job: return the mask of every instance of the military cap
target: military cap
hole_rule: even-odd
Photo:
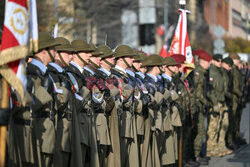
[[[116,53],[112,51],[112,49],[105,45],[101,45],[97,47],[97,51],[100,52],[104,53],[99,57],[104,58],[109,57],[114,55]]]
[[[119,45],[115,50],[116,54],[115,55],[116,58],[130,56],[136,56],[137,54],[134,50],[127,45]]]
[[[166,57],[164,60],[166,65],[169,66],[176,66],[180,64],[178,63],[177,63],[173,57]]]
[[[222,62],[223,62],[231,66],[233,65],[233,60],[229,57],[227,57],[223,59]]]
[[[143,58],[142,65],[143,66],[149,66],[147,65],[152,63],[152,61],[149,57],[148,55],[144,60]]]
[[[215,54],[214,56],[213,54],[213,59],[217,61],[219,61],[220,58],[222,61],[222,55],[220,54]]]
[[[173,59],[179,64],[183,64],[186,60],[185,56],[181,54],[174,54],[169,57],[175,58]]]
[[[103,52],[102,51],[98,51],[96,47],[93,43],[89,43],[90,48],[94,51],[90,53],[94,56],[98,56],[103,55]]]
[[[47,32],[39,32],[38,37],[38,50],[44,49],[56,46],[58,45],[53,37]]]
[[[71,42],[72,47],[77,51],[75,52],[92,52],[94,51],[89,45],[86,41],[79,39],[77,39]]]
[[[61,51],[68,52],[73,52],[77,51],[75,50],[67,39],[63,37],[59,37],[55,38],[55,40],[59,45],[54,48],[58,51],[60,51],[63,52]]]
[[[163,58],[157,54],[153,54],[147,57],[147,62],[143,64],[146,66],[158,66],[165,65],[165,62]]]
[[[229,57],[232,59],[236,59],[240,60],[240,56],[239,58],[238,54],[234,53],[230,53]]]
[[[55,38],[56,43],[59,45],[65,45],[70,44],[69,40],[65,39],[67,38],[62,37],[59,37]]]
[[[198,56],[200,57],[198,58],[204,59],[202,60],[208,61],[208,62],[212,60],[212,56],[208,54],[205,50],[199,50],[194,53]]]
[[[138,61],[141,62],[145,59],[147,58],[147,54],[145,52],[139,51],[138,51],[136,56],[134,57],[134,61]]]

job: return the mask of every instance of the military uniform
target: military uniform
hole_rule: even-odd
[[[53,83],[54,101],[54,106],[56,113],[55,121],[56,129],[56,149],[54,158],[54,162],[55,166],[70,166],[70,162],[72,147],[71,149],[72,143],[72,124],[73,112],[75,112],[75,98],[72,90],[72,86],[67,74],[64,71],[62,67],[55,63],[49,63],[47,66],[47,70],[51,79]],[[66,52],[71,53],[75,51],[71,46],[68,40],[62,37],[55,38],[59,46],[55,46],[62,63],[67,66],[61,55],[61,52]]]
[[[56,140],[55,133],[55,112],[53,102],[53,84],[51,79],[48,74],[44,65],[40,60],[34,58],[27,66],[27,75],[30,76],[34,84],[34,90],[33,97],[34,103],[31,107],[32,109],[32,116],[34,119],[34,132],[33,134],[36,141],[36,150],[34,154],[38,157],[35,166],[53,166],[53,157],[55,149],[55,144]],[[39,32],[39,50],[47,50],[48,54],[53,61],[53,56],[50,52],[48,48],[58,45],[54,39],[54,38],[49,35],[49,33]]]
[[[236,135],[236,131],[237,125],[236,119],[237,115],[238,101],[242,94],[240,89],[239,86],[239,71],[237,66],[233,65],[231,70],[233,81],[233,86],[232,91],[233,89],[232,96],[232,111],[230,113],[230,126],[228,136],[228,143],[232,144],[234,142]]]
[[[208,96],[211,102],[212,102],[213,108],[209,116],[209,123],[207,133],[208,137],[207,142],[207,155],[210,156],[220,156],[220,148],[218,148],[217,140],[218,138],[220,127],[219,127],[223,111],[223,107],[222,104],[225,100],[223,90],[223,84],[222,75],[219,67],[214,66],[213,63],[210,67],[209,72],[209,83],[210,89],[209,96]]]
[[[120,123],[119,127],[120,135],[121,159],[121,166],[131,166],[134,162],[134,166],[139,166],[138,155],[137,139],[137,135],[134,119],[134,107],[133,109],[134,102],[134,93],[135,82],[130,78],[129,77],[124,69],[117,65],[115,67],[111,69],[111,72],[117,80],[118,84],[117,86],[120,90],[120,96],[118,97],[119,103],[119,107],[121,107],[120,111],[118,111],[118,113],[120,112]],[[123,57],[130,56],[134,57],[136,54],[129,46],[123,45],[121,45],[116,48],[115,53],[116,51],[115,57],[119,59],[120,58],[126,63],[125,58],[124,60]],[[127,63],[127,67],[129,66]]]
[[[165,115],[163,123],[164,127],[166,141],[165,145],[166,149],[163,153],[162,158],[162,163],[163,165],[174,164],[177,159],[178,161],[178,144],[177,127],[181,127],[182,126],[181,119],[179,112],[181,109],[178,102],[179,98],[179,96],[176,91],[176,85],[174,84],[172,76],[167,76],[166,74],[162,74],[163,81],[165,90],[170,92],[169,97],[165,96],[165,101],[163,105],[163,110],[164,108]],[[168,69],[168,66],[175,66],[179,64],[172,58],[167,58],[165,59]],[[166,96],[166,91],[165,94]]]
[[[226,155],[232,153],[231,151],[226,148],[226,134],[228,130],[229,124],[229,109],[231,105],[231,100],[232,96],[230,88],[232,86],[228,85],[230,84],[230,78],[229,80],[230,72],[231,71],[228,71],[224,68],[222,68],[222,74],[224,85],[223,87],[224,91],[225,100],[223,103],[223,113],[219,116],[222,117],[220,124],[220,128],[221,126],[218,136],[219,134],[218,144],[221,149],[221,150],[225,150],[224,153],[225,151],[224,155]],[[233,63],[231,59],[230,58],[225,58],[227,59],[223,59],[223,61],[231,66]],[[229,63],[226,61],[229,59]]]
[[[91,95],[89,89],[87,88],[87,84],[86,80],[82,74],[83,70],[80,66],[73,61],[72,61],[68,67],[66,68],[66,72],[70,79],[73,85],[73,90],[76,100],[76,109],[78,121],[78,125],[80,134],[81,151],[79,151],[79,155],[77,156],[82,156],[81,160],[78,165],[79,166],[81,165],[86,166],[86,164],[90,162],[90,160],[87,156],[87,151],[90,145],[91,125],[91,121],[89,115],[91,114],[90,107]],[[93,51],[90,47],[85,41],[81,40],[76,40],[72,41],[72,43],[73,48],[78,52],[88,52]]]
[[[116,81],[110,71],[101,67],[97,70],[96,71],[96,77],[102,81],[102,85],[101,86],[105,96],[104,99],[109,102],[106,106],[105,111],[105,115],[107,118],[108,122],[108,126],[110,138],[110,144],[106,153],[106,166],[115,167],[120,167],[121,165],[120,149],[119,130],[117,107],[118,104],[114,101],[115,99],[119,94],[119,90],[116,86],[115,81]],[[114,65],[112,64],[105,59],[114,56],[115,52],[112,51],[108,46],[104,45],[100,45],[100,46],[96,49],[104,54],[100,56],[106,64],[107,64],[111,67]]]
[[[206,76],[206,70],[199,66],[195,69],[194,73],[195,73],[194,79],[195,85],[195,93],[194,97],[196,100],[196,105],[194,109],[195,111],[196,109],[196,118],[195,120],[196,124],[195,131],[194,150],[195,156],[198,157],[200,153],[202,144],[203,143],[203,139],[205,135],[204,118],[204,116],[205,112],[203,106],[206,105],[207,105],[207,101],[205,97],[204,96],[204,88]]]
[[[146,119],[145,120],[145,137],[143,145],[143,152],[148,153],[148,157],[147,158],[143,155],[142,156],[142,165],[149,166],[160,166],[161,164],[160,149],[162,149],[163,144],[162,146],[159,142],[160,139],[162,139],[163,127],[163,123],[162,112],[161,110],[164,96],[157,88],[157,76],[153,76],[150,72],[145,74],[145,78],[146,88],[152,100],[153,101],[148,104],[148,112],[147,110],[148,115]],[[147,66],[151,67],[164,65],[165,63],[161,57],[157,55],[150,55],[146,60],[144,64]],[[146,158],[146,162],[143,162],[144,158]]]

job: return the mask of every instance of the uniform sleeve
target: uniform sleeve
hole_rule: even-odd
[[[233,74],[233,93],[235,94],[239,97],[243,96],[242,95],[242,93],[239,88],[239,82],[238,77],[239,79],[238,72],[237,74],[236,69],[234,69]]]
[[[218,102],[215,92],[217,88],[219,85],[218,86],[218,82],[217,78],[218,79],[216,75],[212,69],[210,72],[210,73],[208,86],[210,87],[209,92],[207,92],[207,96],[210,102],[212,102],[213,105],[216,105]]]
[[[204,80],[204,77],[202,77],[199,75],[200,76],[196,76],[194,77],[196,88],[194,91],[196,92],[194,92],[195,94],[195,98],[199,100],[202,104],[207,105],[207,102],[204,96],[203,97],[203,92],[204,86],[202,81]]]

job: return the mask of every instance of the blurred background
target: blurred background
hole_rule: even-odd
[[[175,28],[178,21],[179,14],[177,10],[180,8],[179,0],[37,0],[39,30],[53,32],[55,26],[58,26],[58,36],[63,36],[71,40],[77,38],[81,38],[96,44],[106,44],[113,48],[122,43],[127,44],[134,48],[142,49],[148,53],[159,52],[164,43],[170,44]],[[201,48],[206,50],[211,53],[216,52],[220,53],[227,52],[250,53],[250,0],[186,0],[185,8],[191,12],[188,16],[188,28],[191,45],[193,49]],[[0,0],[0,28],[2,29],[3,25],[5,0]],[[0,31],[0,39],[1,37],[1,29]]]

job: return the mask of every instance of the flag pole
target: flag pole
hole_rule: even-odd
[[[178,166],[181,167],[182,167],[182,151],[183,137],[183,130],[181,126],[180,130],[180,134],[179,145],[179,162]],[[179,3],[181,7],[181,9],[185,9],[186,1],[187,0],[179,0]]]
[[[4,126],[0,126],[0,167],[4,167],[5,165],[5,161],[6,145],[6,133],[7,129],[6,125],[2,125]],[[3,108],[4,109],[9,107],[8,94],[8,85],[7,81],[3,78],[2,79],[1,97],[1,108]],[[5,112],[10,112],[8,111],[7,111]]]

